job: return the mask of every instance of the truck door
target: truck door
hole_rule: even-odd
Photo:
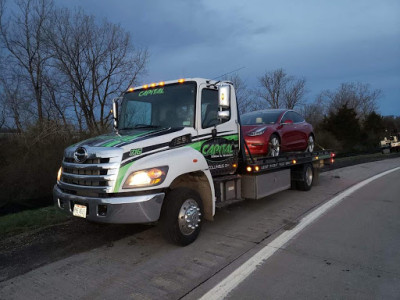
[[[231,114],[231,119],[220,121],[218,118],[218,90],[214,88],[208,88],[205,84],[200,86],[199,91],[198,111],[196,124],[198,129],[198,136],[197,138],[199,149],[206,159],[212,175],[221,175],[233,173],[236,169],[238,158],[239,143],[238,126],[236,122],[236,113]],[[231,107],[232,111],[236,107]]]

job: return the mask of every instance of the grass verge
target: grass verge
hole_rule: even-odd
[[[51,206],[33,210],[28,210],[0,217],[0,239],[13,235],[37,229],[51,225],[55,224],[62,223],[70,219],[71,217],[59,211],[53,206]]]

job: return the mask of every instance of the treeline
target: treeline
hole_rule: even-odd
[[[56,7],[52,0],[20,0],[10,1],[0,0],[0,168],[0,210],[7,212],[15,208],[16,204],[27,205],[27,199],[31,199],[28,204],[33,207],[51,203],[51,192],[65,147],[81,139],[109,131],[111,122],[111,100],[132,85],[138,84],[141,75],[145,72],[148,58],[147,50],[135,47],[129,32],[118,25],[105,20],[100,20],[80,9],[73,10]]]

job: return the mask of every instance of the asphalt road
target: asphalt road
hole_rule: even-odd
[[[400,299],[400,293],[400,180],[400,170],[373,181],[366,186],[355,192],[302,232],[286,246],[281,248],[228,295],[228,299]]]
[[[283,232],[292,230],[301,218],[345,189],[367,178],[400,165],[400,159],[397,158],[330,171],[322,174],[318,185],[308,192],[288,190],[258,201],[246,201],[217,210],[214,222],[204,224],[203,231],[195,243],[183,248],[168,244],[162,239],[156,227],[138,233],[110,244],[51,263],[19,276],[0,282],[0,299],[124,299],[128,298],[139,299],[197,299],[212,288],[267,243]],[[342,276],[361,273],[360,268],[339,265],[347,263],[347,256],[338,258],[325,252],[342,236],[349,236],[354,230],[349,227],[351,222],[340,221],[342,231],[337,231],[330,242],[324,240],[324,244],[314,239],[315,247],[326,267],[344,269]],[[305,240],[291,257],[278,262],[288,270],[294,266],[303,269],[318,267],[315,257],[307,254],[310,241]],[[299,293],[302,288],[318,290],[318,285],[292,284],[291,286],[281,285],[281,289],[287,290],[296,288]],[[380,236],[371,231],[372,221],[368,227],[360,226],[366,236],[380,244]],[[371,264],[377,280],[387,276],[387,270],[385,264],[376,270],[383,270],[377,275]],[[319,272],[314,280],[319,283],[332,278]],[[368,202],[369,212],[379,212],[373,202]],[[379,253],[383,263],[389,262],[390,254],[386,260],[386,253]],[[295,272],[287,274],[288,280],[295,281]],[[392,214],[398,214],[399,207],[392,204]],[[282,253],[277,253],[264,265],[266,266]],[[358,250],[364,253],[365,258],[370,256],[363,247]],[[377,195],[382,192],[374,189],[368,194]],[[356,212],[344,210],[346,214],[354,217]],[[393,230],[399,230],[399,223],[393,222]],[[354,252],[347,254],[349,259],[358,255]],[[326,239],[324,231],[320,229],[319,234]],[[318,295],[329,295],[330,289]],[[262,294],[262,299],[274,294]],[[354,205],[348,209],[356,210],[358,206]],[[276,282],[274,274],[270,282]],[[382,202],[387,206],[391,202]],[[394,237],[400,240],[400,234]],[[389,287],[392,282],[386,281]],[[332,229],[327,225],[326,230]],[[330,216],[326,215],[321,220]]]

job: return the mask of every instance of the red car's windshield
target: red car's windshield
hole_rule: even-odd
[[[253,112],[241,115],[241,124],[244,125],[258,125],[269,124],[273,124],[277,122],[280,115],[281,115],[282,111],[262,111],[258,112]]]

